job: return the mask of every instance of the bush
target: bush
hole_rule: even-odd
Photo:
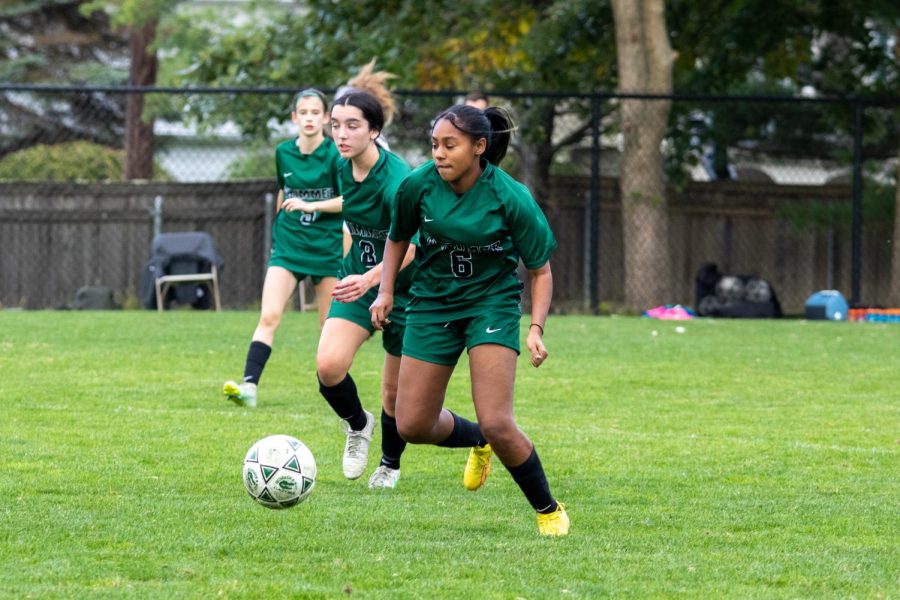
[[[253,144],[246,154],[235,159],[226,168],[226,176],[228,180],[251,179],[264,179],[275,178],[275,145]]]
[[[114,181],[123,179],[125,157],[123,150],[118,150],[86,141],[78,141],[52,145],[38,145],[6,155],[0,161],[0,180],[29,181]],[[172,180],[171,176],[158,165],[154,165],[154,180]]]

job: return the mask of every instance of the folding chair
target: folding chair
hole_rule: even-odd
[[[177,232],[175,233],[161,233],[154,237],[151,247],[151,258],[147,268],[152,274],[155,291],[155,303],[158,311],[164,310],[172,287],[175,302],[182,304],[190,304],[196,308],[208,308],[208,299],[205,295],[204,287],[211,289],[215,310],[220,312],[221,306],[218,272],[224,265],[216,250],[212,236],[205,232]]]

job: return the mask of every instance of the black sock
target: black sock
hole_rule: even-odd
[[[444,440],[436,444],[437,446],[454,448],[463,447],[482,446],[486,444],[486,441],[482,435],[478,424],[463,418],[454,413],[450,412],[454,419],[454,427],[450,435]]]
[[[380,464],[388,467],[392,469],[400,469],[400,458],[408,443],[400,437],[398,432],[395,417],[389,416],[382,408],[381,419],[382,443],[382,458]]]
[[[271,347],[264,343],[259,341],[252,341],[248,350],[245,365],[244,376],[243,381],[251,383],[258,384],[268,359],[271,353]]]
[[[513,479],[519,486],[534,509],[538,512],[546,514],[554,511],[557,507],[557,503],[550,492],[548,483],[540,460],[534,448],[524,463],[515,467],[507,467]]]
[[[348,372],[343,381],[334,386],[326,386],[319,379],[319,391],[329,404],[337,415],[348,422],[352,430],[359,431],[365,427],[367,420],[360,401],[354,381]]]

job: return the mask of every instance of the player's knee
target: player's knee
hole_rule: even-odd
[[[324,385],[330,387],[338,384],[345,379],[348,371],[345,365],[340,361],[336,360],[332,357],[325,355],[318,355],[316,361],[316,368],[319,381]]]
[[[382,394],[382,406],[386,407],[393,413],[395,409],[398,390],[397,385],[383,384],[381,392]]]
[[[484,437],[492,446],[499,447],[504,447],[512,443],[520,433],[512,418],[502,418],[482,421],[478,421],[481,432]]]
[[[280,323],[282,312],[275,310],[263,310],[260,317],[259,324],[260,327],[272,330],[276,329]]]
[[[417,423],[410,420],[405,420],[397,415],[396,420],[398,433],[403,440],[409,443],[418,444],[429,443],[430,440],[428,434],[430,433],[431,427],[421,423]]]

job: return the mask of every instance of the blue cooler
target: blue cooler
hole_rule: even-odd
[[[847,301],[839,291],[833,290],[822,290],[811,295],[807,300],[805,304],[805,318],[809,320],[846,320],[848,317],[849,306]]]

